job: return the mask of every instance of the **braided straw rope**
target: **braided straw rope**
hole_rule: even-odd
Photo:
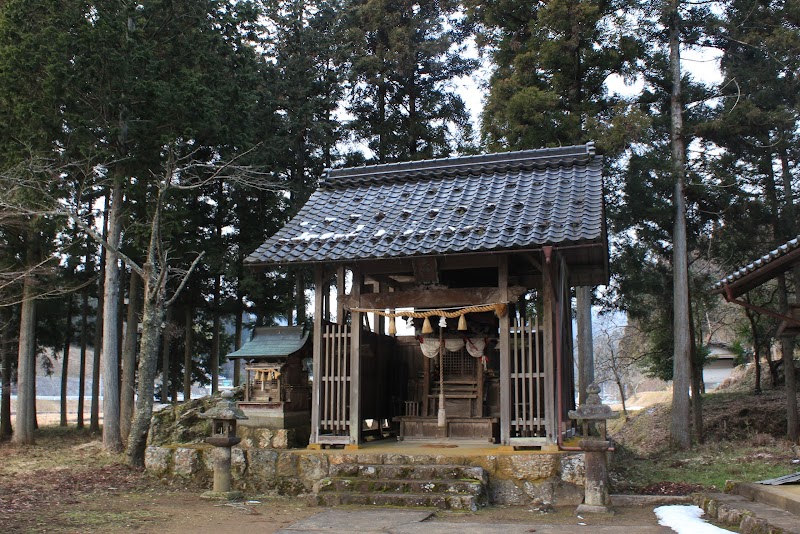
[[[450,318],[456,318],[469,313],[477,313],[481,312],[494,311],[497,316],[501,317],[505,315],[507,311],[507,303],[495,303],[493,304],[468,306],[457,310],[447,310],[439,309],[420,311],[409,311],[387,312],[383,310],[375,309],[355,308],[351,308],[351,312],[374,313],[381,316],[393,318],[399,317],[422,318],[427,318],[435,316]]]

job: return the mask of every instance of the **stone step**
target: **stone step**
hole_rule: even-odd
[[[787,511],[768,504],[752,501],[743,496],[719,493],[699,493],[694,495],[695,504],[701,507],[709,518],[722,524],[738,528],[738,532],[745,534],[759,534],[763,533],[780,534],[800,534],[800,520],[797,516]]]
[[[347,478],[358,477],[389,480],[460,480],[477,481],[484,484],[488,484],[488,477],[483,468],[471,466],[440,464],[442,465],[413,465],[391,464],[366,464],[344,463],[330,465],[330,474],[332,478]]]
[[[329,491],[324,491],[312,496],[313,503],[322,506],[355,505],[365,505],[411,507],[427,507],[445,510],[477,511],[480,501],[475,495],[468,495],[401,493],[364,493]]]
[[[456,494],[473,495],[480,498],[484,492],[484,484],[476,480],[459,480],[451,479],[421,480],[408,479],[404,480],[394,479],[376,479],[360,477],[341,477],[327,480],[320,484],[318,491],[323,492],[387,493],[434,494],[452,495]]]

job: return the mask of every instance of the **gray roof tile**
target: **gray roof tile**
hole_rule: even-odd
[[[256,327],[250,340],[243,344],[241,348],[228,354],[227,358],[253,358],[286,357],[303,348],[309,338],[309,331],[301,327],[290,327]]]
[[[605,242],[601,166],[592,144],[569,147],[331,170],[297,215],[246,259],[250,264],[278,264],[356,260],[517,249],[569,242]]]
[[[752,262],[742,266],[733,273],[718,281],[712,286],[712,290],[722,290],[726,284],[731,284],[762,267],[769,264],[795,250],[800,247],[800,236],[797,237],[778,247],[768,252],[756,260]]]

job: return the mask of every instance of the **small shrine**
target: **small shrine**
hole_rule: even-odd
[[[308,435],[310,416],[311,388],[309,382],[309,364],[312,355],[309,331],[302,327],[256,327],[250,340],[235,352],[228,354],[228,359],[243,360],[245,370],[244,399],[237,404],[248,416],[247,426],[276,429],[295,428],[304,435]]]

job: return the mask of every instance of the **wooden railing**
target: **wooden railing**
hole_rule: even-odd
[[[513,442],[528,438],[540,438],[546,436],[545,420],[546,416],[545,395],[545,371],[542,340],[543,335],[537,320],[515,317],[510,332],[510,359],[511,397],[512,406],[511,413],[511,437]]]
[[[321,442],[325,441],[325,436],[349,436],[349,418],[350,384],[351,377],[350,368],[350,360],[351,340],[350,329],[349,325],[329,324],[324,326],[322,343],[321,366],[318,375],[320,382],[320,421],[319,434]]]

